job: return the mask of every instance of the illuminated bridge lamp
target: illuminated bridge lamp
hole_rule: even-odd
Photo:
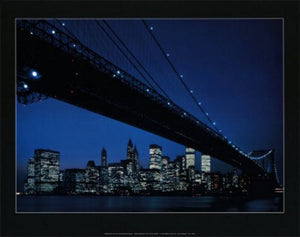
[[[25,84],[22,86],[26,89],[28,89],[28,85],[26,84]]]
[[[39,78],[40,77],[39,73],[35,70],[33,70],[30,72],[30,76],[35,79]]]

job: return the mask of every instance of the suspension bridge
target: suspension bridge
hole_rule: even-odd
[[[163,48],[153,32],[153,27],[149,26],[145,20],[141,22],[182,85],[209,123],[209,126],[174,102],[163,89],[158,82],[147,70],[121,38],[110,26],[105,20],[101,21],[96,20],[95,23],[104,33],[115,45],[136,74],[130,73],[129,69],[116,65],[95,51],[89,48],[60,20],[54,22],[42,20],[17,20],[17,98],[19,103],[26,104],[33,103],[48,97],[54,98],[126,123],[195,149],[229,164],[254,177],[268,177],[269,182],[275,187],[279,185],[274,155],[274,149],[269,149],[247,153],[231,142],[216,125],[197,100],[170,59],[168,54]]]

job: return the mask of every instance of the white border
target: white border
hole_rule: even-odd
[[[282,20],[282,48],[283,52],[282,59],[282,71],[283,105],[282,111],[283,113],[283,170],[282,169],[283,186],[284,190],[283,195],[283,212],[146,212],[148,211],[142,212],[17,212],[17,195],[15,194],[15,210],[14,214],[284,214],[285,212],[286,201],[285,178],[285,105],[284,107],[285,97],[284,85],[285,79],[285,58],[284,56],[285,52],[284,29],[285,19],[282,17],[258,18],[253,18],[15,18],[15,145],[15,193],[17,192],[17,128],[17,66],[17,27],[16,21],[25,19],[30,20],[53,20],[57,19],[64,20],[91,20],[95,19],[116,20],[139,20],[143,19],[148,20],[263,20]]]

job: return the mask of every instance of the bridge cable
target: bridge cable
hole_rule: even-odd
[[[161,87],[157,82],[147,70],[143,65],[136,57],[132,52],[127,46],[124,42],[117,34],[108,23],[106,20],[102,20],[107,27],[108,27],[115,37],[119,40],[122,45],[127,51],[134,59],[137,63],[144,71],[158,88],[159,88],[166,98],[167,97],[171,102],[171,100],[167,94]]]
[[[100,24],[101,29],[104,31],[104,32],[113,42],[117,47],[123,54],[126,58],[132,65],[140,74],[148,83],[148,87],[149,85],[153,90],[153,87],[149,82],[143,75],[130,59],[124,54],[124,51],[123,53],[121,48],[120,50],[120,48],[113,40],[105,29],[104,30]],[[64,27],[64,28],[67,32],[68,33],[80,43],[82,42],[65,26]],[[62,22],[60,20],[56,19],[59,23],[60,24],[62,25]],[[96,23],[99,23],[96,21],[95,19]]]
[[[78,37],[75,36],[77,35],[74,35],[66,26],[62,27],[66,30],[69,35],[70,35],[80,43],[82,44]],[[56,19],[57,22],[61,25],[63,25],[61,21],[62,20]]]
[[[157,39],[153,33],[150,29],[148,25],[145,20],[142,20],[144,26],[153,39],[160,50],[164,57],[167,61],[178,78],[184,87],[185,89],[192,98],[193,100],[200,109],[204,115],[213,126],[216,130],[216,132],[227,140],[217,127],[216,125],[211,119],[200,104],[192,93],[187,85],[183,80],[173,64],[170,60],[167,54],[160,44]]]
[[[122,49],[109,34],[100,23],[96,20],[95,21],[97,25],[107,36],[119,50],[122,54],[130,63],[134,68],[140,75],[148,84],[153,90],[154,90],[154,89],[151,83],[150,82],[143,74],[126,54]]]

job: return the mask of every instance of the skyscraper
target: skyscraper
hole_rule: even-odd
[[[158,145],[154,144],[151,144],[149,148],[150,161],[149,164],[149,169],[157,169],[161,170],[162,164],[162,147]]]
[[[131,140],[132,139],[129,139],[127,147],[127,159],[131,159],[129,160],[133,159],[133,144]]]
[[[138,152],[135,144],[134,148],[131,139],[129,139],[127,147],[127,161],[128,159],[131,166],[132,174],[134,175],[138,172],[140,167],[139,166],[139,161]]]
[[[27,170],[27,178],[26,180],[24,189],[26,193],[34,193],[35,191],[35,163],[34,158],[30,158],[28,163]]]
[[[191,166],[195,167],[195,149],[188,147],[186,147],[186,169],[187,169]]]
[[[105,148],[103,148],[101,154],[101,166],[106,167],[107,165],[107,153]]]
[[[140,168],[139,160],[139,156],[138,151],[136,146],[135,144],[133,151],[133,170],[134,172],[138,172]]]
[[[177,155],[174,161],[178,163],[180,168],[180,172],[182,172],[186,170],[186,165],[187,167],[186,163],[186,159],[185,155],[179,155],[178,157]]]
[[[59,152],[46,149],[36,149],[35,152],[34,156],[35,164],[34,168],[35,170],[35,183],[36,191],[39,192],[53,192],[58,186],[60,168],[59,170],[60,154]]]
[[[202,155],[201,158],[201,171],[206,173],[210,173],[211,171],[211,157],[208,155]]]

